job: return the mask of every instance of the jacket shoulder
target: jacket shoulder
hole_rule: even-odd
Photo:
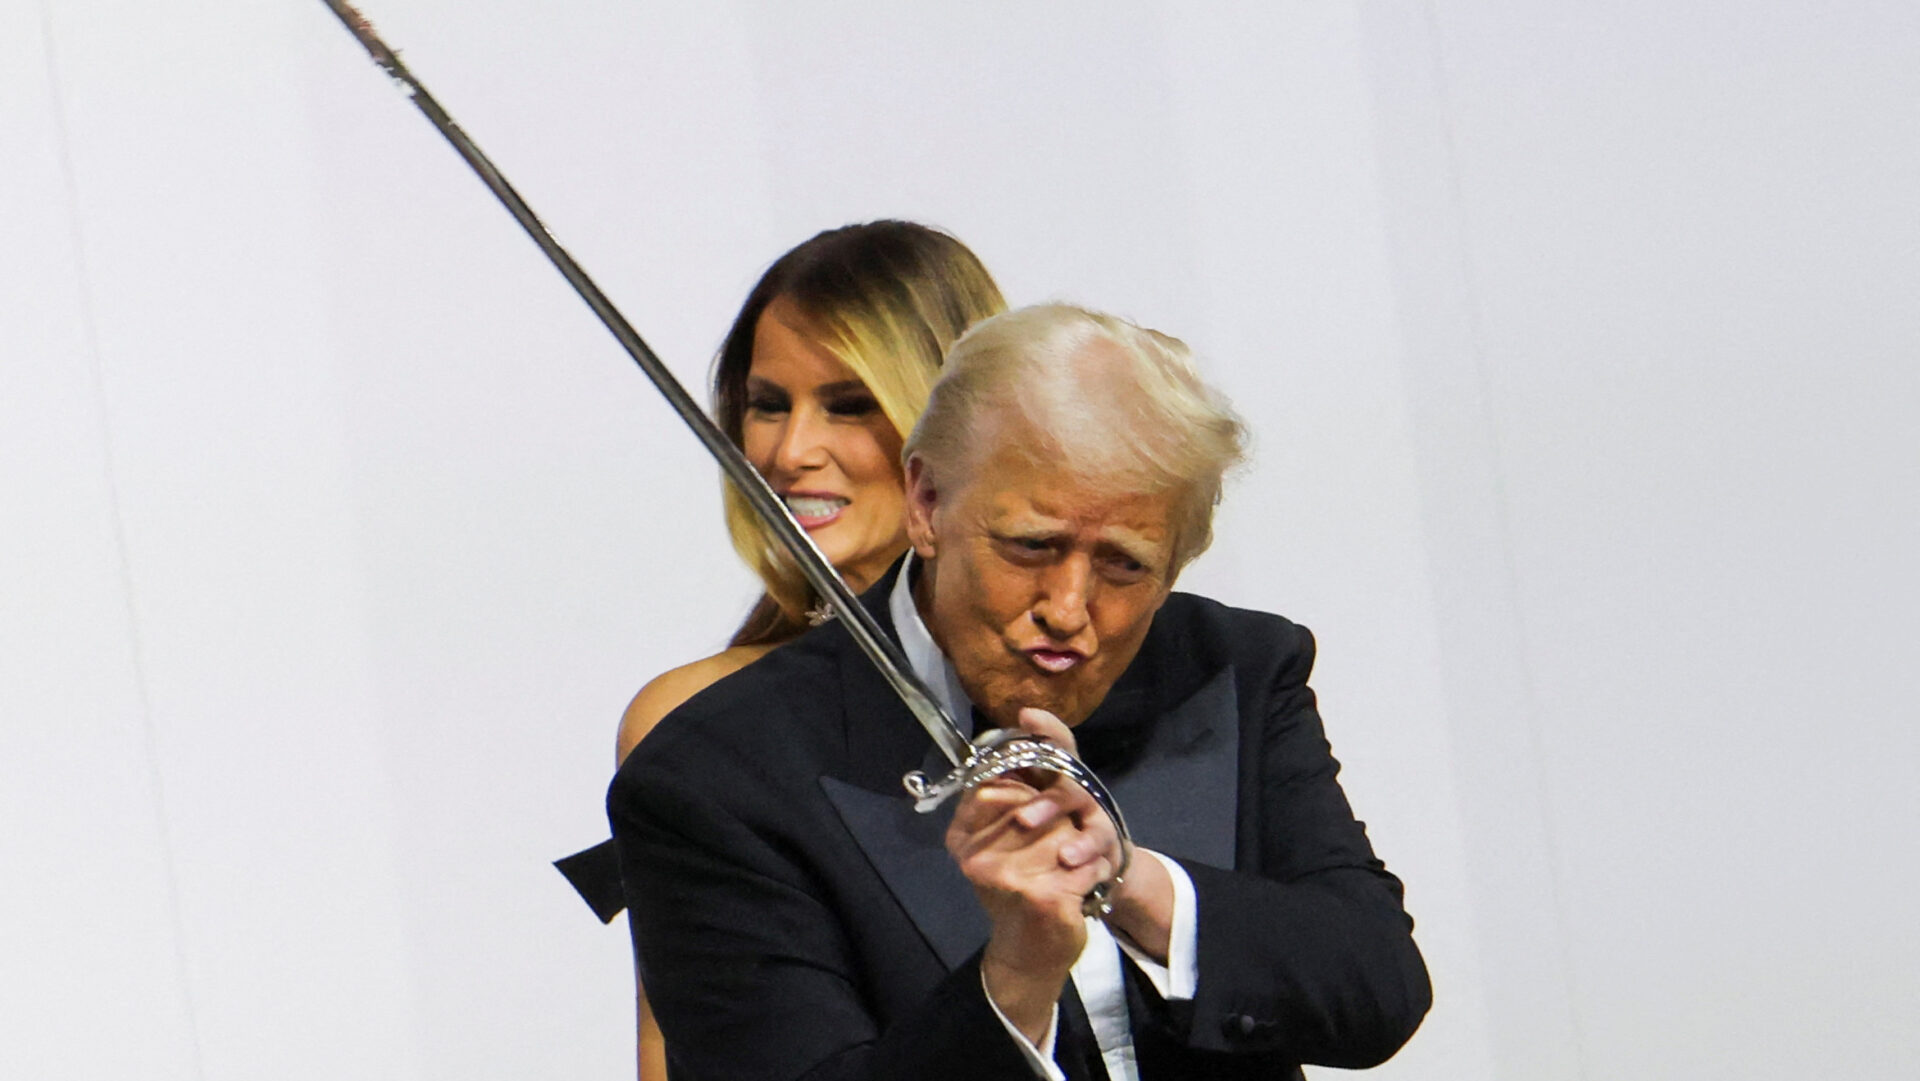
[[[665,714],[628,756],[619,773],[686,769],[696,762],[706,768],[730,758],[748,762],[762,758],[775,746],[788,755],[804,754],[808,743],[818,741],[824,727],[815,705],[832,696],[825,691],[839,684],[838,638],[844,640],[847,632],[831,625],[819,628],[707,683]]]
[[[1315,649],[1314,639],[1308,628],[1276,614],[1232,606],[1195,594],[1177,592],[1170,594],[1156,617],[1154,632],[1198,657],[1232,664],[1243,669],[1310,667]]]

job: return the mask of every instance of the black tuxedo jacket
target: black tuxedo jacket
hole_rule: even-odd
[[[946,816],[915,814],[899,780],[911,768],[943,772],[946,764],[841,626],[830,622],[699,694],[664,720],[625,762],[608,793],[642,979],[668,1044],[673,1081],[743,1081],[747,1079],[1032,1080],[1032,1071],[986,1001],[977,966],[988,920],[942,845]],[[1094,715],[1075,730],[1083,757],[1111,788],[1140,844],[1178,859],[1193,878],[1198,904],[1198,988],[1191,1002],[1167,1002],[1127,963],[1129,1004],[1142,1078],[1296,1078],[1300,1062],[1356,1068],[1382,1062],[1408,1039],[1430,1004],[1429,984],[1395,880],[1375,858],[1343,795],[1306,679],[1313,655],[1309,633],[1283,619],[1174,593],[1158,613],[1139,655]],[[1100,1067],[1070,1060],[1075,1043],[1090,1045],[1071,1002],[1063,1013],[1062,1062],[1071,1075],[1098,1078]],[[887,629],[891,573],[863,599]]]

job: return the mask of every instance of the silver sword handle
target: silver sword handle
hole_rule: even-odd
[[[967,759],[936,781],[917,769],[903,776],[903,784],[915,801],[915,811],[928,814],[954,796],[1009,773],[1027,769],[1041,769],[1062,775],[1084,788],[1114,823],[1120,847],[1120,862],[1110,879],[1096,885],[1083,902],[1083,914],[1094,918],[1112,914],[1111,891],[1123,881],[1134,851],[1131,835],[1116,801],[1100,779],[1074,755],[1044,739],[1013,729],[991,729],[975,739]]]

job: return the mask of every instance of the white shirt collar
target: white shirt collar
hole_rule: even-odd
[[[972,704],[967,697],[951,664],[937,646],[919,614],[911,586],[912,576],[918,561],[910,549],[906,555],[889,598],[889,612],[903,652],[913,673],[932,691],[949,714],[970,739],[973,734]]]

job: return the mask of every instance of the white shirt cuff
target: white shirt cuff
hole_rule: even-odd
[[[1057,1004],[1052,1010],[1047,1030],[1038,1048],[1006,1017],[988,990],[983,971],[981,979],[983,993],[995,1015],[1027,1059],[1036,1076],[1050,1081],[1067,1081],[1065,1073],[1054,1061],[1054,1053],[1057,1039],[1059,1012]]]
[[[1174,898],[1167,963],[1163,965],[1151,958],[1120,934],[1114,936],[1121,949],[1135,962],[1165,1001],[1192,1000],[1197,984],[1197,899],[1191,878],[1176,861],[1148,849],[1135,848],[1136,857],[1148,856],[1157,860],[1165,867],[1173,884]]]

